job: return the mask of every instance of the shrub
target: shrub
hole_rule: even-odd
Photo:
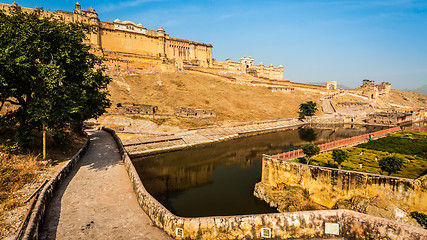
[[[380,166],[382,171],[386,171],[388,174],[389,175],[399,172],[403,167],[403,159],[399,157],[392,155],[394,156],[387,156],[380,159],[378,163],[379,163]]]
[[[306,155],[307,159],[307,164],[311,163],[310,162],[310,158],[320,153],[320,149],[317,145],[313,143],[308,143],[310,144],[306,144],[301,147],[304,154]]]
[[[427,215],[425,214],[414,211],[415,212],[411,212],[410,215],[413,218],[417,220],[417,222],[425,228],[427,229]]]
[[[341,163],[342,163],[347,160],[349,156],[347,152],[347,151],[340,149],[334,149],[332,153],[332,157],[334,161],[338,163],[339,168],[341,168]]]

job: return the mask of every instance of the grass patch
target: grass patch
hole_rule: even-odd
[[[413,155],[421,157],[427,159],[427,139],[414,139],[402,137],[392,136],[386,136],[388,137],[381,138],[377,140],[364,143],[358,145],[357,147],[362,148],[370,149],[384,152],[405,154],[406,155]]]
[[[404,137],[414,138],[423,139],[427,139],[427,132],[415,131],[404,130],[393,134],[393,136]]]
[[[390,153],[386,152],[369,149],[366,149],[358,147],[352,147],[347,149],[349,156],[348,160],[342,163],[342,169],[364,172],[376,174],[387,175],[387,173],[381,171],[378,161],[383,157],[390,155]],[[399,172],[391,175],[391,176],[407,178],[414,179],[420,177],[427,168],[427,159],[410,155],[400,154],[395,154],[404,159],[403,169]],[[323,154],[312,158],[312,164],[314,165],[337,168],[338,165],[333,161],[331,152],[327,154]]]

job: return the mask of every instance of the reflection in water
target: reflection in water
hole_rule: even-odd
[[[308,142],[312,142],[316,140],[316,135],[313,128],[300,128],[298,131],[299,136],[301,140]]]
[[[151,194],[176,215],[192,217],[202,216],[248,214],[277,212],[265,203],[252,196],[255,183],[259,182],[261,177],[261,164],[262,154],[273,154],[294,149],[308,141],[319,143],[327,142],[363,134],[369,132],[381,130],[381,128],[375,127],[347,126],[334,127],[336,128],[303,128],[283,131],[227,141],[175,152],[134,159],[133,161],[144,185]]]

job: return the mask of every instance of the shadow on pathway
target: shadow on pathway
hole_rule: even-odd
[[[151,221],[138,204],[125,168],[121,161],[119,151],[111,135],[104,131],[88,131],[91,141],[88,151],[61,185],[47,208],[46,218],[40,239],[172,239],[159,228],[152,226]]]

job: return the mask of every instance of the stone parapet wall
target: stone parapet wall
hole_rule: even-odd
[[[39,239],[40,233],[46,214],[46,210],[48,205],[62,182],[68,175],[71,171],[78,163],[89,147],[90,141],[87,135],[87,139],[82,148],[74,155],[72,159],[61,168],[42,189],[39,195],[36,203],[34,208],[31,213],[28,223],[24,223],[23,226],[27,228],[18,231],[23,233],[23,235],[18,234],[16,239],[22,239],[26,240],[35,239]]]
[[[102,128],[112,134],[119,148],[125,166],[133,186],[139,204],[156,226],[162,229],[169,235],[177,239],[291,239],[333,238],[338,237],[346,239],[372,239],[376,238],[399,239],[426,239],[427,231],[380,218],[370,216],[347,210],[334,210],[312,211],[266,214],[231,216],[224,216],[189,218],[180,217],[173,214],[148,193],[144,186],[121,141],[112,129]]]
[[[281,183],[301,186],[309,191],[311,199],[315,202],[330,208],[334,206],[337,201],[341,199],[349,199],[354,196],[359,196],[372,197],[381,196],[391,200],[395,204],[408,212],[413,211],[427,212],[427,183],[421,178],[416,180],[379,175],[353,171],[308,165],[285,160],[270,156],[264,155],[263,160],[262,178],[261,182],[266,185],[275,186]]]

